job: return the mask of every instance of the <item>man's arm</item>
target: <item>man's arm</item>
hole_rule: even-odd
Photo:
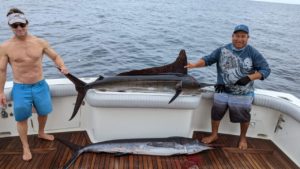
[[[194,63],[188,63],[185,67],[185,68],[189,68],[204,67],[206,65],[205,62],[205,60],[201,58],[199,61],[193,64]]]
[[[242,85],[242,86],[246,85],[251,81],[258,80],[256,79],[261,79],[263,77],[261,73],[257,71],[255,71],[255,73],[245,76],[241,78],[237,81],[236,80],[235,85]]]
[[[253,48],[252,47],[253,53],[253,57],[252,62],[253,60],[253,69],[256,71],[254,75],[257,73],[258,73],[260,74],[260,78],[258,79],[263,80],[265,79],[270,75],[271,71],[271,70],[268,63],[264,57],[260,52]],[[251,77],[248,77],[252,79],[253,77],[249,76]],[[258,78],[254,78],[254,80],[255,80]]]
[[[53,61],[56,65],[61,71],[64,74],[68,74],[68,70],[66,66],[65,67],[63,59],[53,50],[55,49],[52,49],[48,42],[47,42],[43,40],[42,41],[44,47],[44,51],[43,51],[49,58],[53,60]]]
[[[188,63],[185,67],[186,68],[191,68],[202,67],[209,66],[215,63],[219,60],[221,49],[221,47],[215,50],[210,54],[201,58],[200,60],[199,58],[199,61],[193,64],[192,63]]]
[[[6,80],[6,76],[8,60],[8,56],[5,53],[4,47],[2,46],[0,46],[0,106],[2,106],[6,104],[6,99],[4,91],[4,87]]]

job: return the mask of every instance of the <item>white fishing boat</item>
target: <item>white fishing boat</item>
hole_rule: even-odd
[[[47,133],[53,133],[57,136],[62,136],[71,132],[78,131],[86,132],[91,142],[96,142],[115,139],[132,138],[151,138],[175,136],[196,137],[200,133],[211,132],[210,117],[210,112],[212,104],[213,88],[208,87],[203,89],[202,93],[197,95],[180,95],[173,103],[167,104],[175,93],[166,93],[148,92],[144,93],[130,92],[105,92],[94,89],[89,90],[81,107],[76,117],[70,121],[77,95],[74,85],[67,79],[47,79],[52,95],[54,111],[48,116],[46,128]],[[207,154],[210,160],[205,160],[200,163],[195,163],[198,168],[211,166],[213,168],[227,168],[245,168],[275,168],[279,167],[296,168],[300,167],[300,150],[299,146],[300,136],[300,100],[291,94],[257,89],[255,93],[254,104],[251,113],[251,120],[247,135],[249,139],[249,150],[241,151],[232,147],[228,149],[230,142],[238,137],[240,130],[239,124],[231,123],[227,112],[221,124],[218,132],[228,136],[226,141],[222,140],[222,134],[217,142],[227,147],[227,152],[233,152],[244,155],[245,162],[240,161],[242,156],[238,157],[229,153],[225,154],[229,161]],[[29,141],[33,150],[33,160],[28,163],[21,161],[21,144],[18,140],[18,136],[12,108],[14,104],[10,96],[12,82],[6,82],[5,87],[5,92],[8,102],[7,107],[2,109],[0,121],[0,148],[2,152],[0,156],[0,166],[18,168],[20,163],[24,163],[29,168],[34,168],[45,159],[49,158],[57,162],[48,162],[43,165],[61,168],[71,155],[60,151],[63,155],[60,159],[54,158],[55,154],[63,146],[58,143],[47,143],[43,150],[43,146],[35,147],[43,142],[33,137],[37,134],[38,126],[35,112],[29,121]],[[88,158],[83,157],[74,164],[74,168],[97,168],[101,162],[97,163],[97,159],[111,160],[108,165],[112,168],[132,168],[140,168],[142,164],[133,161],[144,161],[143,166],[147,163],[147,168],[180,168],[184,168],[182,159],[177,157],[163,164],[163,159],[154,161],[147,157],[140,159],[136,156],[123,157],[103,156],[99,155]],[[252,139],[266,140],[277,146],[276,151],[265,148],[259,148],[264,145],[255,145]],[[86,82],[93,82],[96,78],[81,78]],[[19,149],[8,145],[14,141]],[[46,154],[42,159],[36,154]],[[78,144],[86,144],[84,140]],[[52,152],[47,155],[47,151]],[[229,159],[235,159],[233,162]]]

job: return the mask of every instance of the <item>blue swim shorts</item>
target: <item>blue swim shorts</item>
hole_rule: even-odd
[[[252,104],[253,100],[253,95],[235,95],[224,93],[215,93],[214,96],[214,103],[213,103],[211,116],[212,120],[218,121],[222,119],[228,108],[231,122],[237,123],[237,122],[241,123],[246,122],[250,122],[251,115],[250,114]]]
[[[22,121],[27,119],[32,116],[32,106],[34,106],[38,114],[39,115],[44,116],[48,114],[52,111],[52,107],[51,96],[48,84],[45,80],[42,80],[38,82],[33,84],[26,84],[14,83],[12,91],[12,97],[14,102],[13,111],[14,109],[14,114],[16,121]]]

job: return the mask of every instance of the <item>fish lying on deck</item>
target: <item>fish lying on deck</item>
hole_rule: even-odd
[[[71,143],[70,142],[60,138],[56,138],[57,140],[71,148],[74,152],[72,158],[68,161],[64,167],[66,169],[70,167],[82,153],[88,152],[101,153],[114,153],[117,155],[134,154],[147,155],[168,156],[172,155],[189,154],[193,154],[198,153],[205,150],[212,149],[196,140],[190,138],[180,137],[169,137],[167,138],[147,138],[129,139],[125,139],[106,141],[87,145],[82,147]]]
[[[75,117],[86,94],[89,89],[97,89],[102,91],[110,88],[114,88],[118,91],[123,91],[123,89],[134,89],[150,87],[157,89],[164,89],[166,88],[174,90],[175,88],[175,95],[170,99],[169,103],[173,102],[180,94],[182,92],[190,90],[196,91],[203,87],[210,86],[213,84],[198,83],[196,79],[191,76],[187,74],[187,69],[183,67],[187,64],[187,57],[185,51],[181,50],[175,62],[170,64],[159,67],[145,68],[147,69],[128,71],[130,72],[124,72],[112,77],[104,77],[100,76],[96,81],[90,83],[86,83],[82,81],[70,73],[65,75],[69,80],[73,82],[78,93],[73,113],[70,119],[71,120]]]

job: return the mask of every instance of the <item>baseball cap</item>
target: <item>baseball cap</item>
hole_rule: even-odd
[[[237,25],[235,28],[233,33],[238,32],[236,31],[241,31],[245,32],[249,34],[249,30],[248,26],[247,26],[243,24],[239,24],[241,25]]]

